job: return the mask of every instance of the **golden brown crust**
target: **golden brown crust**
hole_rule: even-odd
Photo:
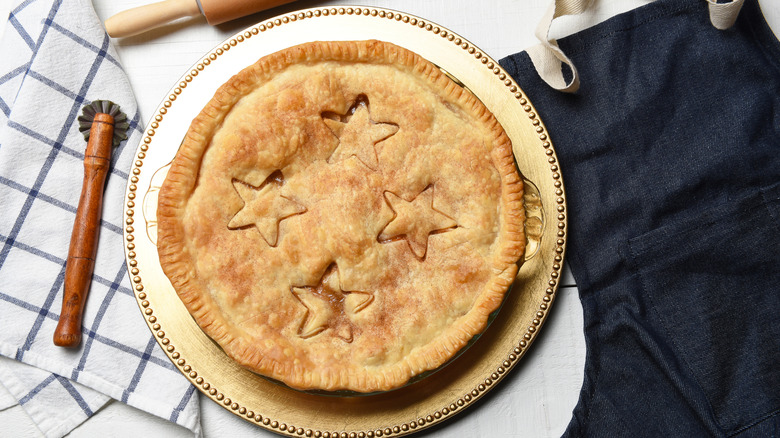
[[[445,76],[431,63],[405,49],[379,41],[307,43],[266,56],[225,83],[192,124],[160,191],[158,210],[160,264],[182,300],[201,328],[241,365],[295,388],[368,392],[397,388],[414,376],[443,365],[486,327],[489,315],[497,309],[514,278],[525,245],[522,183],[515,167],[510,141],[498,122],[479,100]]]

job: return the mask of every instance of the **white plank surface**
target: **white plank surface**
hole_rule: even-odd
[[[548,4],[548,0],[360,0],[320,1],[301,0],[279,8],[212,28],[201,18],[183,20],[139,36],[113,41],[127,72],[141,110],[144,124],[172,85],[206,52],[232,34],[259,21],[299,8],[338,4],[377,6],[399,10],[423,17],[453,30],[468,39],[496,59],[519,51],[535,43],[533,32]],[[573,278],[567,274],[558,295],[547,322],[530,351],[507,378],[481,401],[443,425],[418,436],[559,437],[568,423],[577,400],[583,377],[585,345],[582,329],[582,312]],[[189,431],[118,402],[113,402],[71,433],[72,437],[112,436],[117,437],[154,436],[187,437],[192,435]],[[239,419],[218,405],[201,397],[203,435],[207,437],[226,436],[277,436]],[[554,26],[555,35],[560,36],[594,24],[623,11],[645,4],[648,0],[597,0],[593,9],[582,16],[563,19]],[[3,409],[0,405],[0,436],[39,437],[40,433],[18,405]],[[151,0],[93,0],[96,11],[102,19],[129,8],[149,3]],[[780,3],[776,0],[760,0],[774,29],[780,29]],[[12,0],[0,0],[0,33],[5,23]]]

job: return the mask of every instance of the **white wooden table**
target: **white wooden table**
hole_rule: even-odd
[[[126,70],[140,107],[144,125],[173,84],[205,53],[237,31],[278,14],[301,8],[338,4],[375,6],[399,10],[420,16],[449,28],[468,39],[497,60],[535,44],[534,29],[551,0],[357,0],[323,1],[300,0],[285,6],[216,27],[209,26],[203,18],[186,19],[142,35],[113,41],[121,61]],[[547,322],[529,352],[507,378],[480,402],[442,425],[418,436],[559,437],[568,423],[582,383],[585,351],[581,308],[573,278],[567,272]],[[185,429],[118,402],[112,402],[69,435],[75,437],[114,436],[150,436],[185,437],[193,435]],[[202,396],[201,403],[203,434],[208,437],[225,436],[277,436],[240,419]],[[595,2],[593,10],[579,17],[567,17],[555,23],[553,32],[557,37],[590,26],[618,13],[645,4],[648,0],[605,0]],[[0,412],[0,436],[37,437],[41,434],[18,405]],[[103,20],[120,11],[151,2],[151,0],[93,0],[96,11]],[[760,0],[773,29],[780,29],[780,0]],[[12,0],[0,0],[0,32],[5,24]]]

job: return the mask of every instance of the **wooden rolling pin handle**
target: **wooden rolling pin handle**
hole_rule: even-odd
[[[200,0],[200,5],[202,13],[210,25],[216,25],[242,17],[279,6],[294,0]]]
[[[197,0],[167,0],[126,10],[110,17],[103,23],[109,36],[117,38],[122,37],[132,36],[163,25],[180,18],[202,15]]]
[[[95,262],[100,225],[104,185],[109,168],[114,129],[114,119],[110,114],[98,113],[93,120],[84,159],[84,178],[70,243],[68,258],[66,263],[62,309],[57,327],[54,334],[54,345],[66,347],[75,347],[80,345],[82,317],[87,294],[90,286]]]

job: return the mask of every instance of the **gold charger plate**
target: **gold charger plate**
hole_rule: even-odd
[[[502,380],[525,354],[547,318],[561,275],[566,239],[566,203],[557,158],[542,121],[520,88],[495,61],[464,38],[439,25],[406,13],[371,7],[330,7],[301,10],[273,18],[239,32],[205,55],[175,85],[155,113],[138,148],[127,187],[124,234],[126,259],[135,294],[146,322],[171,361],[201,392],[233,413],[268,430],[287,436],[362,438],[405,435],[440,423],[464,410]],[[514,286],[487,331],[453,362],[423,379],[399,389],[381,394],[349,397],[311,394],[290,389],[239,367],[202,332],[186,310],[159,265],[156,243],[156,194],[190,123],[220,86],[233,75],[261,57],[287,47],[314,40],[358,40],[379,39],[408,48],[433,62],[460,84],[470,89],[495,115],[513,142],[516,162],[526,182],[527,235],[529,239],[526,258]]]

